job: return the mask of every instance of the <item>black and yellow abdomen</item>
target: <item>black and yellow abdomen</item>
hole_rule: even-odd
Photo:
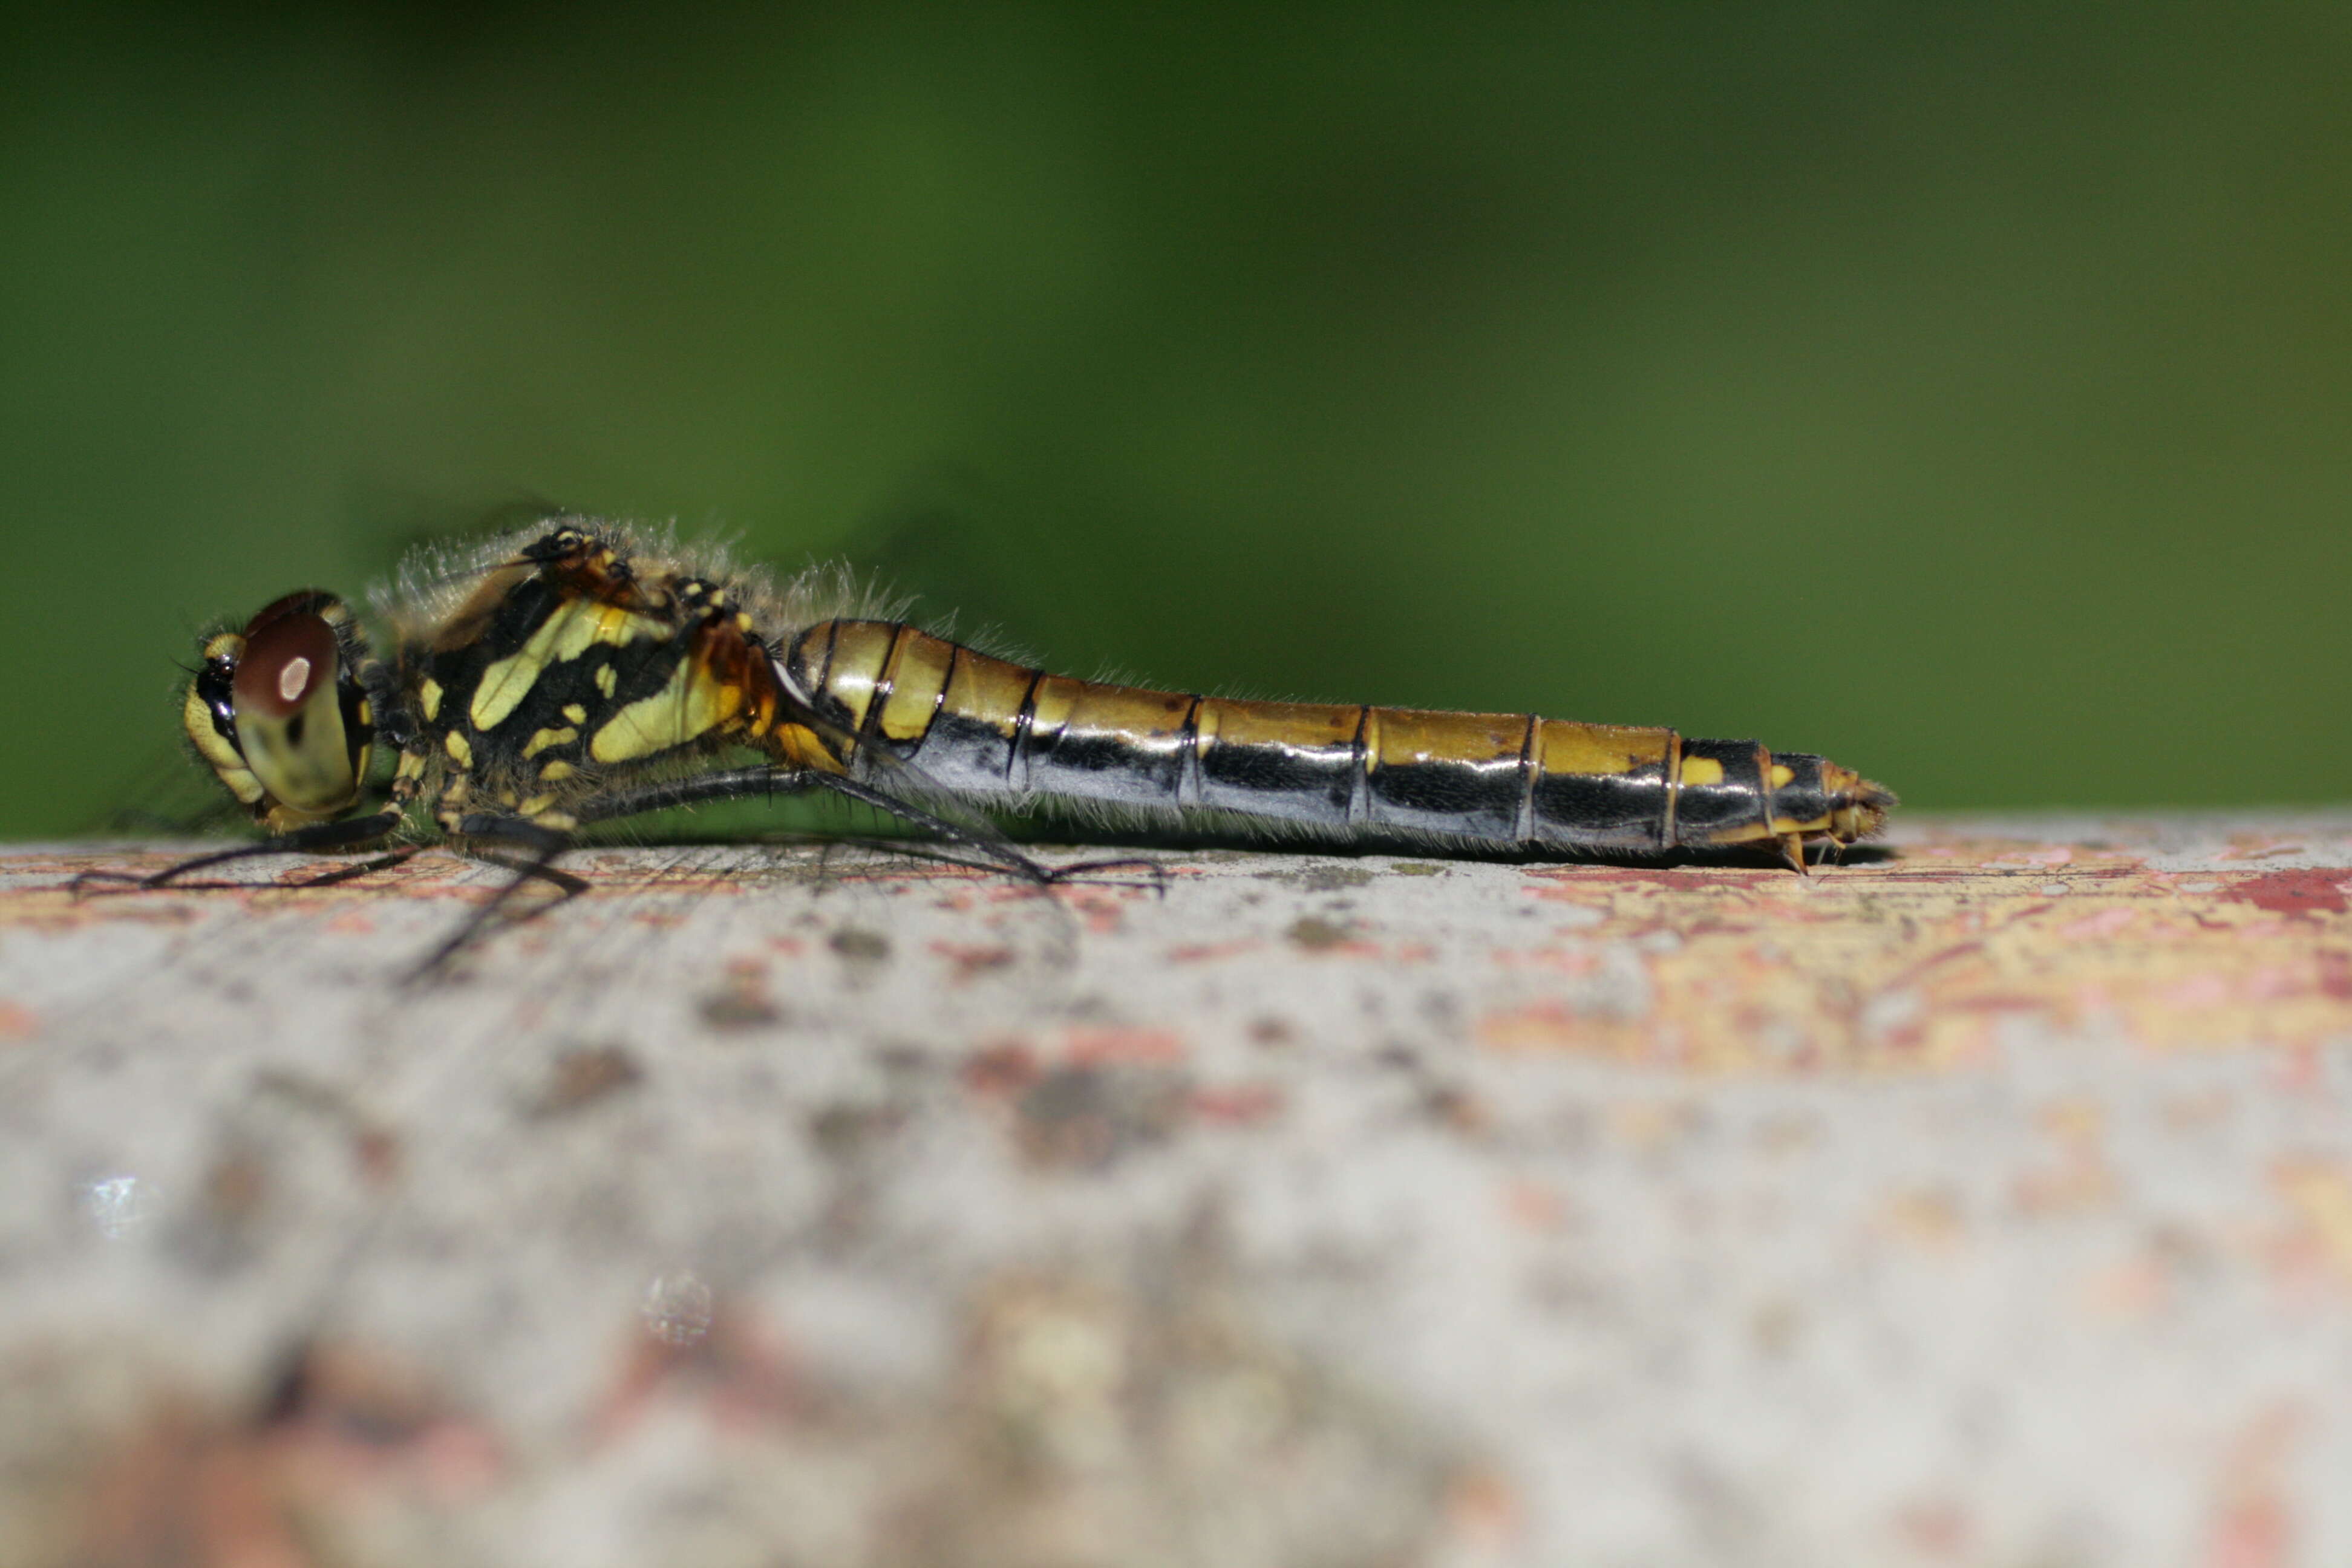
[[[1753,742],[1685,740],[1671,729],[1600,725],[1510,715],[1229,700],[1078,680],[996,658],[896,622],[838,620],[816,624],[794,641],[784,661],[793,684],[860,742],[880,746],[949,790],[982,795],[1060,797],[1150,808],[1205,808],[1371,835],[1436,834],[1494,844],[1649,850],[1770,840],[1849,842],[1876,829],[1894,800],[1885,790],[1814,755],[1772,752]]]

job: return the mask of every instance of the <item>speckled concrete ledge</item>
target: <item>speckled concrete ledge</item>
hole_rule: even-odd
[[[76,873],[163,866],[165,849],[26,847],[0,855],[0,1563],[1108,1565],[1350,1563],[2273,1564],[2352,1562],[2352,812],[2301,816],[1911,821],[1885,856],[1824,870],[1508,865],[1239,852],[1167,855],[1170,886],[1032,890],[950,868],[856,852],[702,848],[583,852],[591,893],[491,936],[429,984],[402,981],[497,875],[437,854],[328,888],[294,886],[319,868],[257,868],[244,889],[71,897]]]

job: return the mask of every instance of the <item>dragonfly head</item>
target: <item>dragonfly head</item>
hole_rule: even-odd
[[[309,589],[279,598],[256,615],[241,632],[223,632],[207,638],[184,704],[184,725],[193,745],[226,787],[267,826],[278,832],[341,815],[357,804],[368,770],[373,734],[372,708],[358,674],[367,649],[346,605],[332,595]]]

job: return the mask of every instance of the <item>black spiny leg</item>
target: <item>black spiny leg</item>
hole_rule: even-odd
[[[803,794],[814,788],[824,788],[907,820],[949,844],[966,848],[1003,870],[1043,887],[1080,883],[1087,872],[1139,868],[1152,874],[1154,889],[1165,893],[1167,875],[1158,862],[1143,858],[1096,860],[1057,868],[1043,865],[978,825],[965,826],[922,810],[880,790],[833,773],[790,766],[754,766],[695,775],[625,791],[583,803],[577,813],[582,822],[614,820],[683,805]],[[552,884],[567,900],[587,889],[585,880],[553,868],[551,861],[577,843],[572,834],[518,817],[473,815],[446,824],[456,836],[515,842],[528,851],[527,858],[513,861],[485,857],[517,872],[412,973],[413,980],[429,976],[478,936],[525,882],[536,879]]]
[[[423,851],[421,846],[411,846],[338,867],[291,885],[305,889],[331,887],[404,864]]]
[[[944,842],[968,849],[1002,869],[1042,887],[1080,882],[1085,872],[1139,868],[1150,872],[1155,889],[1165,892],[1165,872],[1155,860],[1139,858],[1088,861],[1059,868],[1046,867],[992,833],[984,822],[967,826],[942,818],[882,791],[837,774],[803,768],[761,766],[735,769],[679,779],[609,797],[583,808],[583,820],[608,820],[680,805],[804,793],[818,787],[872,806],[913,824]]]
[[[1054,873],[1007,845],[991,840],[976,828],[959,826],[842,776],[798,767],[754,766],[692,776],[649,786],[589,803],[581,809],[583,820],[610,820],[682,805],[802,794],[821,787],[883,810],[919,826],[943,840],[971,847],[1004,868],[1040,883],[1051,882]]]
[[[582,821],[612,820],[688,804],[801,794],[811,788],[814,775],[809,770],[774,766],[757,766],[706,773],[649,785],[584,802],[576,809]]]
[[[1140,856],[1081,862],[1062,868],[1050,868],[1024,854],[1005,839],[948,821],[872,787],[834,773],[813,773],[815,782],[823,787],[888,813],[925,829],[948,843],[968,847],[1003,869],[1043,887],[1084,884],[1084,873],[1139,868],[1150,873],[1155,890],[1164,894],[1167,885],[1166,873],[1158,862]]]
[[[558,889],[562,902],[588,889],[587,881],[554,867],[552,861],[577,843],[572,834],[518,816],[450,814],[445,803],[443,826],[453,837],[518,844],[526,853],[521,858],[478,856],[516,874],[480,906],[409,975],[412,981],[430,977],[483,931],[527,881],[543,881]],[[694,802],[797,793],[808,786],[801,771],[761,767],[709,773],[649,785],[583,803],[578,812],[582,821],[612,820]]]
[[[365,817],[315,824],[263,841],[191,858],[148,876],[100,870],[84,871],[70,883],[71,891],[80,894],[89,883],[123,884],[118,890],[157,889],[178,882],[190,873],[245,859],[286,854],[310,854],[351,849],[385,837],[398,828],[404,812],[396,805]],[[211,882],[183,885],[207,889],[233,887],[239,884]]]
[[[479,858],[516,873],[481,905],[407,977],[412,981],[425,979],[467,945],[506,906],[521,886],[536,879],[557,889],[562,903],[587,890],[589,884],[583,879],[555,868],[551,861],[576,843],[572,834],[519,817],[478,815],[461,817],[453,831],[469,839],[488,839],[519,845],[526,853],[520,859],[482,854]]]
[[[422,753],[404,749],[383,807],[367,816],[311,825],[256,843],[194,857],[144,878],[121,873],[93,871],[78,876],[69,888],[78,895],[90,883],[125,884],[116,890],[127,891],[156,889],[173,884],[190,873],[244,859],[284,854],[331,853],[354,849],[391,836],[399,829],[409,807],[420,791],[425,759]],[[355,869],[331,871],[317,881],[321,886],[401,861],[414,851],[403,851]],[[198,883],[186,886],[208,889],[237,887],[233,883]]]

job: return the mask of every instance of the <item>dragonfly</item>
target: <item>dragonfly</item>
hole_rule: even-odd
[[[1879,830],[1896,800],[1887,789],[1822,757],[1648,728],[1482,712],[1241,700],[1071,679],[930,633],[861,591],[845,569],[814,568],[782,584],[708,544],[614,521],[565,513],[465,546],[417,552],[370,601],[391,641],[381,656],[348,602],[322,589],[298,590],[204,641],[182,702],[185,739],[265,837],[121,881],[157,889],[235,860],[281,854],[413,853],[436,835],[476,854],[503,847],[517,875],[427,962],[427,969],[463,947],[513,889],[535,879],[572,894],[586,885],[553,865],[593,825],[695,804],[824,792],[866,805],[1005,872],[1046,886],[1146,861],[1046,865],[1011,843],[988,813],[1059,806],[1129,826],[1209,821],[1360,842],[1407,841],[1433,853],[1597,851],[1659,857],[1684,848],[1762,847],[1802,872],[1813,849],[1836,853]]]

